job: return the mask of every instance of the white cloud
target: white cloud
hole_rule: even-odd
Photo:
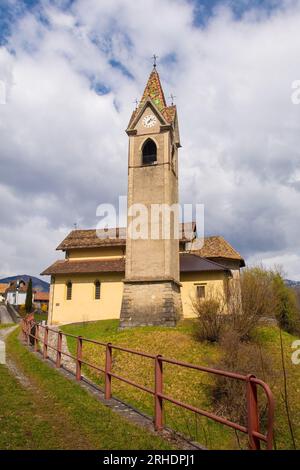
[[[9,274],[26,270],[30,274],[37,274],[55,255],[54,248],[61,234],[77,220],[84,226],[96,226],[95,209],[100,202],[113,202],[118,195],[126,193],[127,163],[127,138],[124,132],[132,110],[135,97],[140,96],[151,67],[151,56],[155,51],[160,58],[159,69],[166,94],[175,93],[178,108],[183,148],[180,153],[180,178],[181,198],[183,202],[204,202],[206,207],[206,227],[208,232],[222,234],[251,261],[264,259],[269,263],[281,261],[289,276],[300,279],[299,204],[300,139],[299,128],[300,107],[291,103],[292,82],[300,78],[299,38],[300,2],[281,2],[281,9],[268,16],[259,9],[236,20],[225,7],[218,9],[205,27],[196,27],[193,22],[193,3],[181,0],[151,0],[147,2],[78,0],[66,11],[43,1],[43,23],[40,15],[28,14],[14,28],[7,47],[0,48],[0,79],[7,81],[8,103],[0,106],[0,176],[1,213],[2,273]],[[94,88],[106,90],[106,94],[97,94]],[[121,71],[121,67],[131,73],[132,79]],[[12,234],[23,233],[21,238]]]

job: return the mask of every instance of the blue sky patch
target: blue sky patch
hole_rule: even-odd
[[[271,13],[282,6],[282,0],[186,0],[194,5],[194,24],[197,26],[204,26],[209,19],[213,15],[214,10],[217,6],[226,5],[230,7],[237,19],[241,18],[244,14],[246,12],[253,9],[260,9],[267,13]],[[1,0],[0,7],[0,45],[5,43],[10,34],[14,23],[27,12],[31,10],[38,5],[42,5],[42,0],[19,0],[12,4],[10,0]],[[52,3],[64,11],[68,11],[77,0],[69,0],[61,1],[51,0]],[[41,17],[39,21],[45,21],[45,18]],[[123,39],[126,43],[126,38]]]
[[[13,4],[8,0],[2,0],[0,4],[0,45],[5,43],[7,39],[11,32],[11,29],[14,23],[28,11],[40,3],[40,0],[21,0]]]
[[[123,74],[124,75],[131,79],[135,78],[133,76],[125,66],[120,62],[114,59],[111,59],[109,62],[111,66],[121,71]]]
[[[267,14],[271,14],[275,10],[282,6],[282,0],[190,0],[190,3],[194,4],[195,7],[194,12],[194,24],[197,26],[204,26],[212,15],[214,14],[214,10],[218,7],[223,5],[229,7],[232,11],[236,19],[239,19],[243,17],[243,15],[251,10],[257,9],[262,11]]]

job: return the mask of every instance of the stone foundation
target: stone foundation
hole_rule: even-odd
[[[124,281],[124,286],[120,320],[120,327],[125,328],[139,326],[152,326],[156,325],[171,326],[175,326],[178,321],[182,316],[182,308],[180,288],[180,284],[172,280],[165,280],[163,281]]]

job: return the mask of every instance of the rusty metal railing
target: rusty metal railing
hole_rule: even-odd
[[[21,325],[23,338],[29,345],[32,340],[34,351],[39,352],[39,342],[43,343],[41,351],[44,359],[48,359],[48,347],[56,352],[55,367],[60,368],[62,364],[62,356],[66,356],[74,360],[76,365],[76,381],[82,380],[82,365],[85,365],[103,374],[105,379],[105,399],[109,400],[112,396],[112,377],[154,396],[154,423],[156,431],[162,430],[164,426],[163,413],[164,400],[177,406],[206,417],[221,424],[248,435],[249,449],[254,450],[261,450],[261,442],[266,443],[266,449],[271,450],[273,447],[274,403],[273,395],[268,384],[251,374],[245,375],[201,366],[166,358],[160,355],[154,355],[115,345],[77,336],[52,329],[33,321],[22,320]],[[164,363],[237,380],[244,382],[246,386],[247,414],[247,425],[243,426],[225,418],[180,401],[163,393],[163,367]],[[154,361],[154,389],[138,384],[127,378],[116,374],[112,371],[113,355],[113,349],[149,359]],[[102,368],[83,360],[83,342],[101,346],[105,348],[105,364]],[[259,385],[267,397],[267,429],[266,434],[260,433],[260,422],[257,389]],[[63,336],[77,339],[76,357],[62,350],[62,340]],[[56,347],[49,345],[49,332],[57,333],[57,342]],[[44,329],[43,341],[40,337],[40,329]]]

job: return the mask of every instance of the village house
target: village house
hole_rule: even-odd
[[[34,294],[33,298],[34,306],[38,309],[42,309],[44,306],[47,310],[48,309],[49,303],[49,292],[47,292],[35,291]]]
[[[51,276],[48,324],[56,324],[119,318],[122,328],[140,325],[159,325],[174,326],[181,317],[188,318],[195,316],[192,306],[192,298],[204,298],[211,290],[225,296],[230,280],[239,277],[240,268],[246,265],[240,254],[221,236],[205,237],[203,245],[199,244],[196,223],[180,224],[180,236],[167,239],[133,239],[125,228],[112,229],[94,230],[73,230],[56,249],[65,252],[65,259],[57,261],[40,274]],[[138,203],[150,208],[152,204],[167,204],[171,206],[178,203],[178,151],[181,146],[180,141],[176,106],[167,106],[157,70],[154,66],[138,107],[133,113],[126,131],[129,139],[128,178],[128,206]],[[128,213],[128,228],[130,225],[130,214]]]
[[[28,285],[23,279],[19,279],[17,280],[11,281],[5,293],[6,301],[10,304],[15,306],[19,306],[25,304],[27,289]]]
[[[9,284],[7,283],[0,283],[0,302],[4,302],[5,300],[5,293],[7,289],[9,286]]]

